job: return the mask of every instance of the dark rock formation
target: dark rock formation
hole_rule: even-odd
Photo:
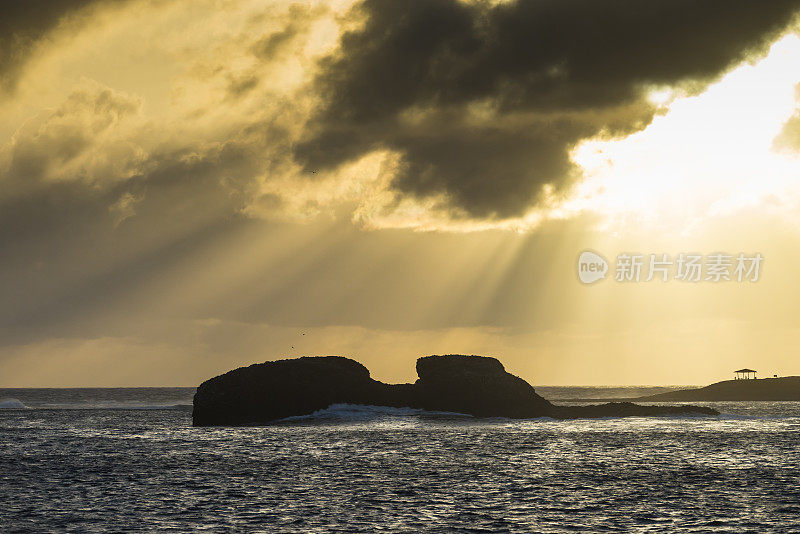
[[[386,384],[372,379],[367,368],[355,361],[338,356],[310,357],[268,362],[234,370],[206,381],[198,387],[193,404],[193,425],[198,426],[260,425],[290,416],[309,414],[338,403],[420,408],[428,410],[456,412],[481,417],[533,418],[546,416],[560,418],[623,416],[641,416],[688,413],[717,414],[713,409],[689,406],[641,406],[630,403],[610,403],[601,405],[572,407],[556,406],[540,396],[526,381],[507,372],[497,359],[477,356],[448,355],[421,357],[417,362],[418,380],[413,384]]]
[[[739,380],[729,380],[716,383],[700,388],[675,391],[634,399],[640,401],[792,401],[800,401],[800,376],[791,376],[778,378]]]
[[[373,400],[380,384],[371,379],[367,368],[352,359],[335,356],[323,356],[268,362],[234,370],[204,382],[198,388],[193,401],[193,422],[195,426],[230,425],[255,425],[294,415],[308,414],[336,403],[366,404]]]
[[[548,401],[537,394],[532,386],[522,379],[506,372],[501,362],[494,358],[476,356],[449,355],[424,357],[417,360],[416,368],[419,378],[415,384],[415,407],[431,410],[465,413],[480,417],[500,416],[518,418],[538,417],[549,414],[553,406]]]

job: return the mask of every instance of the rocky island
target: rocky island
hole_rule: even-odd
[[[649,402],[672,401],[800,401],[800,376],[790,376],[777,378],[728,380],[715,383],[701,388],[685,389],[637,398],[632,400]]]
[[[507,372],[500,361],[491,357],[456,355],[420,357],[416,363],[418,378],[413,384],[388,384],[372,379],[367,368],[354,360],[338,356],[305,357],[267,362],[237,369],[203,382],[198,388],[194,397],[192,417],[194,426],[243,426],[267,424],[289,416],[306,415],[339,403],[412,408],[468,414],[477,417],[498,417],[521,418],[550,417],[561,419],[680,414],[717,415],[716,411],[707,407],[689,406],[644,406],[626,402],[616,402],[587,406],[559,406],[551,403],[536,393],[533,387],[524,380]]]

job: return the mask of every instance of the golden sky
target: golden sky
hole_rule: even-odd
[[[653,0],[649,2],[537,1],[470,2],[455,0],[286,2],[257,0],[54,0],[6,5],[0,35],[0,387],[192,385],[234,367],[272,359],[319,354],[348,355],[367,365],[375,378],[394,382],[414,380],[414,359],[425,354],[458,353],[492,355],[534,385],[615,384],[701,384],[729,378],[735,368],[750,367],[765,375],[800,374],[800,157],[800,41],[796,1],[744,2]],[[765,258],[758,282],[620,283],[611,278],[586,286],[576,278],[576,258],[589,248],[613,262],[620,253],[759,253]]]

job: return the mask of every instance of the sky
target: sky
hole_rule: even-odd
[[[0,17],[0,387],[190,386],[240,365],[306,355],[339,354],[364,362],[374,378],[395,383],[415,380],[414,360],[428,354],[466,353],[498,357],[508,370],[536,385],[704,384],[732,377],[733,370],[749,366],[763,376],[800,374],[800,105],[800,1],[578,0],[339,0],[299,2],[260,0],[43,0],[6,3]],[[680,254],[717,255],[763,257],[756,281],[615,280],[621,255],[637,256],[667,254],[675,269]],[[579,281],[577,260],[588,249],[608,260],[608,275],[591,285]]]

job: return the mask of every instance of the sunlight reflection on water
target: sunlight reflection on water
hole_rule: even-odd
[[[644,418],[559,421],[544,419],[513,421],[501,419],[481,420],[444,414],[337,406],[318,416],[262,428],[191,428],[189,411],[177,409],[151,410],[109,409],[3,411],[0,420],[0,520],[5,532],[74,530],[82,532],[207,530],[211,531],[350,532],[465,532],[472,529],[489,532],[639,531],[650,532],[697,530],[714,532],[791,531],[800,510],[800,451],[796,437],[800,421],[800,403],[717,403],[721,417]]]

